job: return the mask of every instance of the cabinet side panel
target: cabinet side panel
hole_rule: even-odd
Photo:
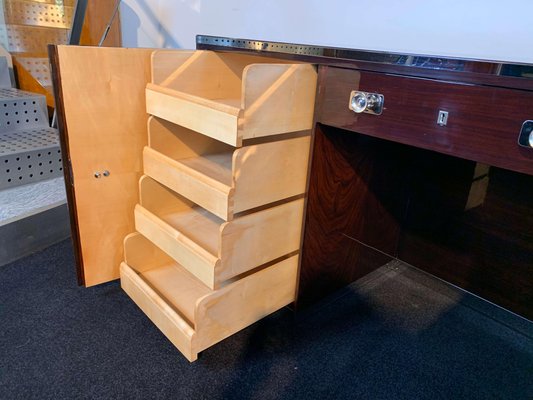
[[[71,185],[69,200],[69,206],[77,227],[73,227],[74,241],[80,247],[77,258],[81,283],[90,286],[119,278],[119,265],[123,258],[122,242],[125,236],[134,230],[133,209],[138,200],[138,180],[142,173],[142,149],[147,143],[147,116],[145,112],[145,87],[150,78],[150,58],[152,49],[98,48],[94,47],[58,46],[55,69],[58,73],[56,93],[62,93],[58,100],[62,116],[59,120],[63,144],[71,172],[66,174],[67,185]],[[108,176],[104,176],[104,171],[109,171]],[[99,172],[99,178],[94,177]]]

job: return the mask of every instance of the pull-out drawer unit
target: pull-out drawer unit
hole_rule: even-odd
[[[140,182],[141,202],[135,209],[135,224],[137,230],[163,250],[208,287],[214,289],[227,280],[285,255],[299,250],[301,234],[304,202],[302,198],[242,216],[229,222],[224,221],[145,175]]]
[[[121,266],[122,285],[129,295],[189,360],[193,361],[199,352],[270,313],[294,301],[302,229],[316,79],[315,67],[307,64],[292,64],[246,55],[205,52],[161,52],[152,54],[152,83],[146,89],[147,111],[152,114],[148,121],[148,144],[143,151],[143,175],[139,184],[140,200],[133,211],[137,233],[125,240],[125,262]]]
[[[177,56],[171,52],[160,51],[153,54],[152,61],[153,65],[159,65],[153,71],[153,82],[147,86],[146,95],[148,113],[234,146],[241,146],[243,139],[267,136],[310,129],[313,118],[315,93],[317,76],[314,66],[300,63],[289,64],[285,61],[247,55],[206,51],[198,51]],[[168,70],[169,65],[175,69]]]
[[[298,257],[295,255],[243,278],[230,283],[219,290],[210,290],[179,264],[141,235],[134,232],[125,239],[125,260],[120,269],[122,287],[141,309],[181,352],[190,361],[196,360],[198,353],[254,322],[294,301],[296,288]]]
[[[310,132],[301,132],[301,136],[275,141],[236,148],[178,125],[152,117],[149,122],[149,146],[145,148],[143,157],[145,173],[221,218],[227,221],[232,219],[234,214],[290,197],[303,194],[305,190],[310,144]]]
[[[295,300],[299,264],[317,75],[315,65],[242,54],[219,53],[208,51],[154,51],[147,49],[125,49],[61,46],[51,49],[55,72],[59,117],[64,137],[66,178],[73,214],[73,227],[81,282],[91,286],[120,277],[124,290],[182,353],[192,362],[203,350]]]

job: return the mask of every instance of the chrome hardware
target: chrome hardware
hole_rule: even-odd
[[[107,170],[102,171],[104,172],[97,171],[94,173],[94,177],[98,179],[102,177],[108,177],[110,176],[110,172]]]
[[[392,65],[442,71],[465,71],[476,70],[491,71],[482,74],[497,76],[514,76],[529,80],[533,79],[531,72],[531,66],[526,64],[515,64],[492,61],[482,61],[470,59],[447,58],[427,55],[423,56],[409,54],[391,53],[332,47],[302,45],[297,43],[288,43],[268,41],[262,41],[255,39],[232,38],[216,36],[196,35],[196,50],[223,50],[232,49],[240,51],[259,51],[263,53],[281,53],[317,56],[328,59],[335,63],[335,59],[362,61],[385,65]],[[24,50],[8,50],[21,52]]]
[[[440,126],[446,126],[447,124],[449,114],[447,111],[439,110],[437,121],[437,124]]]
[[[360,113],[362,112],[367,108],[368,102],[366,93],[360,92],[352,92],[350,103],[350,109],[356,113]]]
[[[363,92],[361,91],[352,91],[350,95],[349,109],[356,113],[368,113],[376,115],[380,115],[383,110],[384,96],[380,94]]]
[[[533,120],[528,120],[523,123],[518,139],[518,144],[523,147],[529,148],[533,148]]]

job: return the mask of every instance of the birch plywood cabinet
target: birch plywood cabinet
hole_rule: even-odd
[[[92,285],[120,277],[123,289],[190,362],[203,350],[295,300],[317,76],[315,66],[248,55],[199,51],[159,51],[56,46],[50,49],[54,70],[55,85],[66,164],[69,198],[81,283]],[[112,205],[105,212],[89,207],[90,199],[106,199]],[[85,155],[88,143],[93,147],[92,156]]]

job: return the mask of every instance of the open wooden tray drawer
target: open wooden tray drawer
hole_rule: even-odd
[[[152,67],[154,71],[165,70],[169,64],[175,67],[172,72],[153,74],[152,82],[147,85],[146,94],[147,112],[151,114],[237,147],[241,146],[244,139],[311,129],[312,125],[317,75],[314,65],[300,63],[290,64],[286,61],[248,55],[205,51],[178,54],[166,51],[156,51],[152,56]]]
[[[219,287],[224,281],[298,250],[300,245],[304,200],[299,199],[240,217],[230,222],[225,222],[145,175],[140,181],[140,204],[135,207],[135,226],[137,231],[141,233],[178,262],[204,284],[213,289]]]
[[[310,135],[306,135],[278,141],[247,146],[238,149],[185,128],[151,116],[148,124],[149,134],[149,146],[143,150],[144,172],[148,175],[219,217],[227,221],[232,219],[234,214],[297,195],[305,193],[310,143]]]
[[[190,361],[196,360],[198,353],[271,313],[294,301],[296,287],[298,256],[291,257],[232,283],[218,290],[213,291],[204,286],[177,263],[140,234],[134,233],[125,238],[125,262],[120,266],[121,285],[126,292],[150,319],[185,356]]]

